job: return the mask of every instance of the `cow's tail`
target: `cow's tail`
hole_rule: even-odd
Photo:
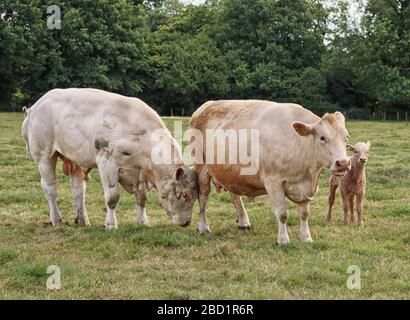
[[[22,111],[24,112],[24,118],[25,116],[22,126],[22,135],[25,142],[26,148],[25,147],[26,153],[26,159],[29,160],[31,159],[29,144],[28,137],[29,123],[29,119],[30,109],[26,107],[23,107]]]

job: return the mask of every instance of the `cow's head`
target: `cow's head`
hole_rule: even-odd
[[[353,161],[354,166],[358,167],[367,165],[368,160],[368,156],[371,144],[369,140],[367,143],[361,142],[357,143],[353,146],[354,145],[347,145],[347,149],[353,152],[352,163]]]
[[[166,181],[159,192],[160,200],[163,207],[174,224],[184,227],[188,227],[190,225],[192,217],[193,206],[197,197],[197,175],[195,171],[185,166],[183,166],[176,169],[171,180]]]
[[[293,126],[297,133],[301,136],[309,137],[313,138],[313,149],[315,152],[314,156],[320,165],[331,169],[332,173],[337,176],[343,176],[350,168],[350,161],[347,156],[346,147],[346,143],[349,137],[348,132],[345,126],[345,118],[342,113],[337,112],[333,114],[326,114],[318,122],[311,124],[300,122],[294,122]]]

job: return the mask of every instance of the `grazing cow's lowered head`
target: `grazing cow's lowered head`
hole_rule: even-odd
[[[361,142],[357,143],[354,145],[347,145],[347,149],[353,152],[352,162],[352,166],[359,167],[365,166],[367,164],[368,160],[368,156],[371,144],[369,140],[367,143]]]
[[[333,174],[337,176],[343,176],[350,168],[350,161],[347,156],[346,147],[346,143],[349,137],[347,129],[345,127],[345,118],[342,113],[338,112],[332,114],[325,114],[318,122],[311,124],[300,122],[294,122],[293,127],[300,136],[309,137],[313,138],[313,147],[315,151],[318,163],[324,167],[330,168]]]
[[[176,169],[173,179],[164,182],[159,191],[160,200],[163,207],[174,224],[176,224],[182,227],[187,227],[191,224],[192,216],[193,206],[197,197],[197,175],[194,170],[184,166]]]

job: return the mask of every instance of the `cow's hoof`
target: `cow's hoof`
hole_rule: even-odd
[[[115,230],[119,228],[118,227],[116,224],[104,224],[104,230],[109,231]]]
[[[86,227],[91,225],[88,219],[79,219],[78,216],[75,220],[75,224],[78,226],[82,227]]]
[[[285,245],[290,243],[289,237],[287,236],[281,236],[283,237],[279,237],[277,241],[277,244],[280,245]]]
[[[205,235],[211,233],[211,231],[208,225],[198,225],[197,231],[202,235]]]
[[[63,226],[64,223],[62,218],[59,218],[59,219],[53,222],[52,221],[50,222],[51,226],[55,227],[59,227]]]
[[[236,226],[238,227],[238,229],[242,230],[247,231],[251,230],[251,226],[250,224],[246,224],[244,225],[240,225]]]
[[[142,219],[138,219],[137,217],[136,223],[139,225],[147,226],[151,226],[150,225],[147,218]]]
[[[303,238],[300,239],[302,243],[313,243],[313,239],[309,237],[310,238],[301,239]]]

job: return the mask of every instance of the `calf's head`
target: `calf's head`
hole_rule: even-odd
[[[354,145],[347,145],[347,149],[353,152],[353,154],[352,161],[354,166],[364,166],[367,164],[368,160],[368,156],[371,144],[369,140],[367,143],[361,142],[357,143],[353,146]]]
[[[174,224],[176,224],[182,227],[187,227],[190,225],[192,217],[193,206],[197,197],[197,176],[195,171],[186,167],[178,167],[174,173],[172,179],[165,181],[160,191],[160,200],[163,207]]]
[[[313,143],[312,150],[314,150],[313,158],[314,156],[318,164],[324,167],[330,168],[333,174],[337,176],[343,176],[350,168],[351,162],[347,156],[346,147],[346,143],[349,137],[348,132],[345,126],[345,118],[342,113],[338,112],[332,114],[326,114],[318,122],[311,124],[300,122],[294,122],[293,127],[300,136],[309,137]]]

